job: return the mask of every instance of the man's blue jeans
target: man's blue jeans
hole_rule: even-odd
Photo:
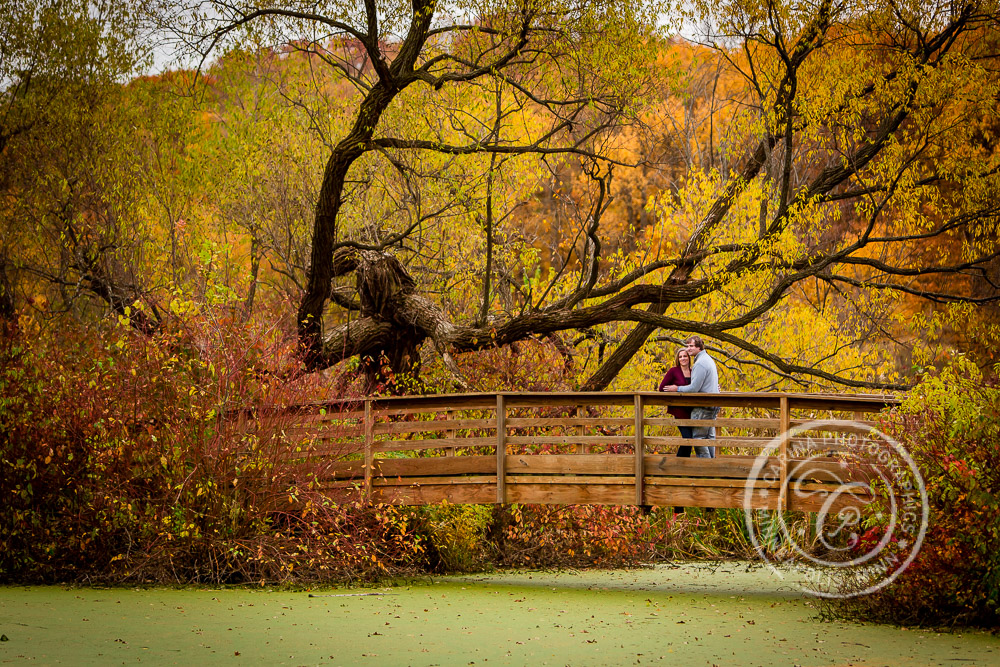
[[[677,457],[690,457],[692,449],[694,449],[696,458],[715,458],[715,448],[706,446],[693,446],[683,445],[678,448]],[[693,427],[679,426],[678,428],[683,438],[688,439],[714,439],[714,427],[708,430],[710,434],[697,437],[693,435]]]
[[[715,446],[704,446],[694,445],[695,456],[699,458],[715,458]],[[713,427],[706,430],[708,431],[707,435],[697,435],[693,436],[693,439],[700,440],[715,440],[715,428]]]
[[[692,430],[692,438],[698,440],[715,440],[715,427],[697,427]],[[719,408],[696,408],[692,413],[692,418],[697,419],[715,419],[719,412]],[[695,445],[694,448],[696,457],[701,458],[715,458],[715,446],[703,446]],[[703,410],[708,414],[702,415],[696,415],[696,410]]]

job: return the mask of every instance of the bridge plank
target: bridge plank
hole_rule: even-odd
[[[492,409],[495,405],[494,394],[462,398],[456,395],[397,397],[384,397],[373,400],[373,408],[379,416],[422,414],[455,410]],[[779,394],[774,393],[670,394],[641,392],[648,405],[660,407],[674,406],[710,406],[779,409]],[[622,406],[631,405],[635,394],[610,392],[587,398],[587,394],[506,394],[509,407],[557,407]],[[898,404],[898,399],[886,398],[844,397],[800,394],[788,394],[790,409],[831,412],[878,412],[888,405]]]
[[[632,445],[634,441],[633,436],[600,435],[594,436],[561,435],[563,436],[508,436],[506,444],[513,445],[559,444],[576,444],[580,443],[592,445],[599,444]]]
[[[421,439],[409,440],[397,440],[375,441],[373,451],[380,452],[415,451],[451,447],[469,447],[486,446],[493,447],[497,444],[495,437],[473,437],[463,438],[454,438]]]
[[[722,508],[745,508],[747,495],[743,487],[692,487],[661,485],[652,485],[646,491],[644,499],[646,504],[660,506],[707,507]],[[749,504],[751,509],[776,509],[778,505],[778,490],[770,488],[755,488],[751,495]]]
[[[374,485],[372,499],[376,502],[416,505],[437,504],[443,501],[458,504],[493,504],[496,497],[496,483],[483,483],[406,485]],[[633,490],[630,485],[603,485],[592,487],[584,485],[533,484],[513,483],[508,489],[508,502],[548,504],[631,504]],[[662,485],[652,485],[644,489],[643,503],[654,506],[711,507],[745,509],[746,490],[741,487],[693,487]],[[790,511],[815,512],[823,509],[829,494],[817,493],[806,495],[790,493],[789,506]],[[750,509],[778,509],[778,493],[777,489],[756,488],[751,496]],[[832,514],[849,507],[862,508],[870,501],[863,494],[841,494],[825,509]],[[331,497],[345,501],[356,497],[358,492],[357,483],[335,482],[322,487]]]
[[[571,455],[506,455],[508,475],[624,475],[633,475],[632,455]],[[644,464],[644,474],[647,479],[659,479],[667,476],[680,477],[709,477],[745,480],[753,468],[755,457],[723,457],[715,459],[680,458],[670,455],[663,456],[647,455]],[[386,477],[486,474],[495,472],[495,458],[491,456],[459,456],[375,460],[375,475]],[[859,465],[847,467],[840,461],[812,459],[804,461],[792,459],[790,463],[789,478],[793,480],[805,479],[807,483],[836,482],[864,482],[876,473],[871,465]],[[326,463],[321,472],[325,478],[338,479],[357,477],[363,472],[363,460]],[[760,474],[777,476],[777,459],[772,457]]]
[[[724,392],[717,394],[685,393],[668,392],[660,393],[654,392],[650,393],[642,392],[647,406],[679,406],[692,407],[696,406],[707,407],[746,407],[772,409],[776,410],[779,406],[778,395],[774,393],[730,393]]]
[[[644,463],[645,475],[678,476],[710,476],[745,479],[749,476],[755,465],[757,457],[749,456],[724,456],[713,459],[682,458],[671,455],[646,455]],[[792,458],[789,461],[789,478],[797,480],[801,478],[819,482],[844,482],[865,481],[875,474],[874,466],[863,464],[854,464],[848,465],[838,459],[816,458],[804,459]],[[757,475],[761,478],[772,476],[777,479],[779,471],[779,459],[773,456],[768,458]]]
[[[878,412],[886,407],[898,404],[899,400],[893,397],[861,396],[829,395],[801,394],[788,394],[789,409],[827,410],[841,412]]]
[[[557,474],[561,473],[578,475],[595,474],[613,474],[630,475],[634,473],[634,457],[630,454],[548,454],[544,455],[514,454],[507,456],[506,468],[509,473],[524,474]]]
[[[495,481],[491,483],[456,485],[442,484],[434,484],[418,486],[378,486],[374,488],[374,498],[379,502],[394,504],[415,505],[438,504],[445,500],[455,504],[492,504],[496,502],[496,486]]]
[[[495,407],[493,401],[485,401],[480,404],[474,405],[457,405],[451,406],[447,404],[435,405],[429,405],[422,407],[391,407],[393,408],[380,407],[376,408],[374,412],[379,419],[385,419],[395,417],[402,417],[412,415],[431,415],[446,414],[449,412],[457,412],[470,411],[491,413]],[[490,394],[488,398],[493,397]]]
[[[648,487],[644,502],[649,505],[757,509],[778,510],[780,488],[755,488],[750,498],[749,508],[746,507],[746,493],[744,487],[692,487],[657,485]],[[815,512],[823,508],[829,497],[825,492],[806,495],[791,493],[788,499],[788,509],[792,511]],[[861,508],[869,502],[867,498],[860,494],[839,494],[830,504],[828,511],[835,513],[849,507]]]
[[[507,485],[507,501],[513,503],[566,504],[635,505],[634,486],[629,484],[544,484],[519,482]]]
[[[534,484],[512,483],[507,489],[508,502],[548,504],[631,504],[633,490],[629,484],[584,485],[580,484]],[[458,504],[489,504],[495,500],[496,484],[483,483],[405,485],[399,486],[377,485],[373,490],[375,501],[404,504],[436,504],[445,500]],[[698,487],[654,485],[645,490],[643,503],[655,506],[691,506],[745,509],[746,493],[744,487],[702,486]],[[750,509],[778,509],[778,489],[757,487],[751,494]],[[826,500],[826,494],[814,494],[810,496],[789,495],[789,509],[793,511],[819,511]],[[868,501],[861,495],[841,494],[831,505],[828,511],[835,512],[847,507],[863,507]]]
[[[838,482],[845,483],[862,481],[866,482],[877,474],[874,466],[867,464],[847,463],[834,459],[799,459],[791,458],[789,462],[789,479],[822,482]]]
[[[534,475],[506,474],[505,479],[507,484],[556,484],[589,485],[605,484],[618,485],[629,485],[634,486],[635,478],[631,474],[627,476],[598,476],[590,475],[586,476],[558,475]]]
[[[792,454],[799,455],[811,452],[850,452],[852,448],[851,443],[844,441],[825,441],[821,439],[805,437],[794,437],[789,439]],[[777,437],[757,436],[748,436],[744,437],[719,437],[712,441],[713,446],[734,449],[745,449],[762,450],[770,446],[777,448],[779,443]],[[644,439],[647,445],[647,449],[661,447],[677,447],[683,445],[690,445],[692,441],[676,436],[646,436]]]
[[[481,457],[451,457],[442,456],[392,459],[376,458],[374,466],[375,474],[381,478],[402,478],[424,476],[437,476],[441,477],[454,476],[491,472],[489,469],[483,470]]]
[[[496,404],[496,394],[490,393],[478,393],[474,394],[447,394],[379,397],[372,399],[373,408],[379,415],[410,414],[422,412],[443,412],[449,410],[462,410],[485,409],[492,411]]]
[[[866,420],[804,419],[791,419],[789,425],[793,428],[800,428],[799,432],[829,432],[850,433],[868,435],[877,425],[874,421]],[[815,422],[821,422],[813,428],[805,429],[800,429],[803,425]]]
[[[528,475],[634,475],[633,455],[629,454],[592,454],[588,455],[566,454],[507,454],[506,461],[507,474]],[[669,455],[647,455],[644,460],[644,476],[705,477],[747,479],[757,459],[752,456],[725,456],[714,459],[682,458]],[[482,456],[463,455],[454,457],[375,458],[375,474],[388,477],[443,475],[484,474],[495,472],[495,459],[492,455]],[[789,460],[789,479],[813,482],[865,482],[876,474],[875,466],[824,458],[794,459]],[[322,474],[330,478],[348,478],[362,472],[363,460],[356,460],[323,463]],[[759,476],[778,475],[777,458],[771,456]],[[317,455],[316,451],[304,451],[288,455],[305,462]],[[315,464],[309,464],[309,470],[315,470]]]
[[[384,477],[397,477],[443,475],[482,474],[493,473],[495,478],[496,461],[494,455],[486,456],[465,456],[392,459],[376,458],[375,463],[375,469],[378,474]]]
[[[506,422],[507,426],[512,428],[579,427],[589,427],[593,428],[604,427],[625,427],[634,425],[634,420],[629,418],[610,418],[568,417],[538,417],[536,418],[508,418]]]
[[[300,424],[336,422],[341,421],[360,421],[364,416],[363,411],[312,413],[298,411],[293,409],[281,412],[271,412],[248,420],[263,426],[269,426],[293,423]]]
[[[831,515],[835,515],[843,509],[852,508],[862,509],[871,501],[871,497],[863,494],[845,493],[838,494],[831,501],[829,493],[813,493],[809,494],[795,493],[790,493],[788,500],[788,509],[792,511],[807,512],[817,512],[825,509]]]
[[[713,459],[683,458],[672,455],[646,455],[644,463],[644,471],[647,476],[688,476],[747,479],[754,466],[757,457],[745,456],[724,456]],[[762,471],[761,478],[768,473],[777,474],[777,458],[770,457],[766,466]]]
[[[846,493],[861,496],[872,496],[871,489],[867,484],[859,483],[844,485],[835,483],[795,482],[789,482],[789,488],[803,492],[818,492],[825,493],[836,492],[840,494]]]
[[[497,475],[466,476],[458,476],[450,477],[437,475],[433,476],[411,477],[404,478],[394,477],[386,477],[375,479],[374,484],[381,487],[391,486],[395,487],[437,485],[485,484],[495,485]]]
[[[504,393],[507,408],[535,407],[539,406],[552,407],[625,406],[632,406],[634,402],[634,394],[630,392],[545,392],[541,393]]]
[[[777,429],[779,425],[778,419],[762,418],[720,418],[713,420],[701,420],[666,418],[646,418],[643,423],[648,426],[711,426],[733,428]]]
[[[700,477],[671,477],[649,476],[645,478],[646,485],[653,486],[715,487],[724,488],[746,488],[748,484],[747,480],[737,478],[733,479]],[[777,489],[781,485],[776,481],[755,480],[752,485],[754,489]]]
[[[720,437],[712,441],[712,446],[735,448],[751,448],[760,449],[765,447],[774,441],[774,438],[764,437]],[[646,444],[651,447],[660,446],[670,446],[674,447],[682,445],[692,445],[692,439],[684,439],[679,436],[646,436],[645,439]]]
[[[462,429],[496,429],[496,419],[446,419],[444,420],[434,420],[403,422],[380,423],[375,425],[374,430],[375,434],[426,433],[433,433],[450,431]]]
[[[506,392],[508,400],[533,401],[532,405],[573,404],[591,405],[606,404],[608,400],[615,400],[617,405],[631,405],[635,393],[641,393],[648,405],[712,405],[704,401],[715,400],[717,405],[738,407],[742,406],[778,408],[778,393],[772,392],[723,392],[719,394],[675,394],[651,392]],[[819,394],[787,393],[791,409],[819,409],[849,412],[873,412],[899,403],[899,399],[893,395],[863,394]],[[431,406],[438,409],[444,406],[458,406],[462,409],[494,408],[496,394],[469,393],[375,398],[373,406],[376,410]],[[360,402],[356,399],[310,401],[293,407],[257,406],[258,415],[306,409],[348,410],[357,409]]]
[[[900,402],[897,397],[882,395],[805,394],[765,392],[722,392],[718,394],[700,394],[688,393],[681,395],[672,393],[642,392],[648,405],[716,406],[727,407],[750,407],[778,410],[781,395],[787,396],[790,409],[850,412],[877,412],[888,406],[896,405]]]

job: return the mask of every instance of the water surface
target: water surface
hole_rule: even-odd
[[[9,639],[0,643],[0,663],[28,661],[33,664],[204,664],[208,663],[298,665],[615,665],[665,663],[688,665],[1000,665],[1000,639],[982,631],[947,634],[892,627],[818,621],[814,601],[800,593],[788,575],[784,580],[765,568],[729,563],[718,566],[695,564],[630,571],[531,572],[436,578],[389,588],[296,591],[256,589],[79,589],[59,587],[0,587],[0,632]]]

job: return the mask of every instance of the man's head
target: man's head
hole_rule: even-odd
[[[699,353],[704,350],[704,344],[702,340],[699,336],[695,335],[690,337],[685,340],[685,345],[692,361],[696,358]]]

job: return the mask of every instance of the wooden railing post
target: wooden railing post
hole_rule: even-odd
[[[371,403],[371,399],[366,398],[364,408],[364,485],[363,489],[365,502],[369,502],[372,497],[372,481],[374,462],[373,450],[374,440],[374,420]]]
[[[581,454],[585,454],[589,453],[589,449],[587,445],[582,443],[577,443],[576,448],[576,453]],[[573,435],[582,436],[586,434],[586,432],[584,428],[580,426],[572,427]],[[572,412],[573,417],[580,418],[583,413],[582,406],[577,405]]]
[[[496,402],[496,432],[497,436],[496,449],[497,484],[496,493],[496,503],[501,504],[506,503],[505,475],[506,445],[505,404],[505,397],[498,392]]]
[[[635,416],[634,437],[635,467],[635,504],[640,506],[644,504],[643,499],[644,449],[644,404],[642,395],[638,393],[634,395],[634,412]]]
[[[779,417],[780,429],[779,462],[779,511],[786,511],[788,506],[788,446],[790,435],[790,417],[789,404],[787,395],[780,396],[780,413]]]
[[[451,429],[446,431],[446,437],[450,439],[455,439],[457,436],[457,430]],[[454,456],[457,449],[453,446],[445,449],[445,456]],[[450,421],[454,420],[456,412],[453,410],[448,410],[445,417]]]

